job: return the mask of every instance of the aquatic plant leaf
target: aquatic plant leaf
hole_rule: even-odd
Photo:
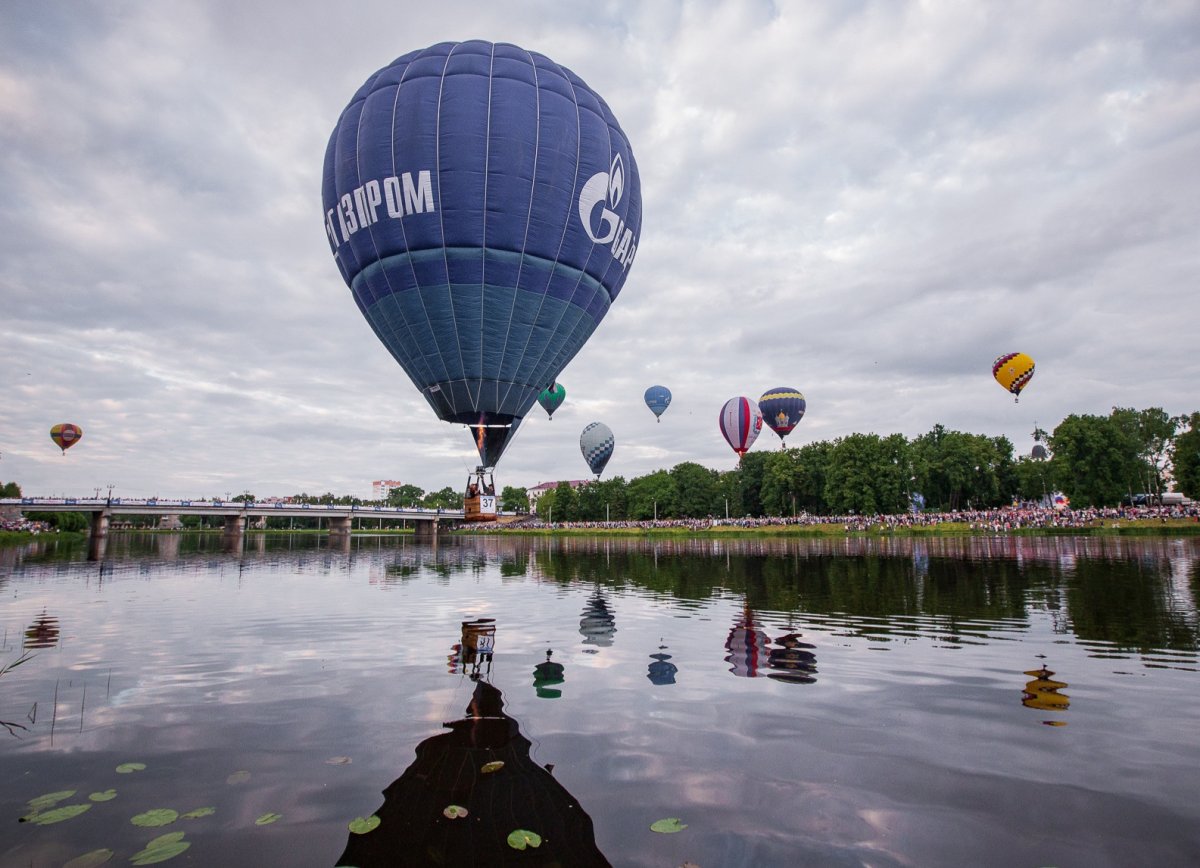
[[[683,824],[679,818],[663,818],[651,824],[650,829],[655,832],[667,834],[679,832],[687,828],[687,824]]]
[[[446,807],[443,811],[443,815],[450,819],[454,819],[464,817],[468,815],[468,809],[462,806],[452,804]]]
[[[191,846],[190,842],[182,840],[184,833],[172,833],[158,837],[150,842],[144,849],[131,857],[131,865],[140,866],[161,863],[181,854]]]
[[[101,848],[74,858],[63,864],[63,868],[93,868],[109,861],[114,854],[113,850],[106,848]]]
[[[28,801],[28,806],[36,812],[54,805],[74,795],[78,791],[74,790],[50,793],[37,797]]]
[[[524,850],[528,847],[533,848],[539,847],[542,841],[541,837],[536,833],[528,830],[518,829],[513,831],[508,835],[507,840],[508,845],[514,849],[519,850]]]
[[[163,809],[154,809],[147,811],[135,816],[131,819],[131,824],[142,827],[158,827],[167,825],[176,821],[179,817],[178,812],[172,809],[161,808]]]
[[[105,791],[91,793],[88,797],[90,801],[97,802],[105,802],[114,799],[117,794],[116,790],[111,788]]]
[[[83,813],[93,806],[89,803],[83,803],[56,808],[45,812],[39,812],[31,817],[30,822],[39,825],[49,825],[71,819]]]
[[[348,756],[337,756],[328,758],[324,761],[326,764],[337,765],[344,765],[352,763],[352,758]]]
[[[116,767],[115,772],[122,774],[127,774],[139,771],[145,770],[147,766],[143,763],[137,762],[129,762],[120,764]]]
[[[239,770],[229,775],[226,779],[226,783],[232,785],[243,783],[250,780],[251,776],[251,772],[244,770]]]
[[[359,817],[349,823],[348,827],[350,831],[355,834],[365,834],[375,829],[380,825],[381,819],[376,815],[372,815],[366,818]]]
[[[181,815],[181,819],[195,819],[211,815],[215,813],[215,806],[197,808]]]
[[[483,765],[480,770],[482,774],[488,774],[496,772],[504,767],[504,761],[491,761]]]
[[[282,818],[281,814],[270,812],[264,814],[255,820],[255,824],[260,826],[272,824]]]

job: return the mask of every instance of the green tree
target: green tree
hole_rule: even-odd
[[[737,471],[740,489],[739,496],[743,513],[755,516],[762,516],[764,512],[761,493],[768,452],[749,452],[742,456]]]
[[[659,518],[673,517],[677,515],[677,493],[674,481],[668,471],[660,470],[653,473],[631,480],[628,486],[628,513],[630,518],[636,520],[652,519],[656,512]]]
[[[681,462],[669,472],[677,494],[677,506],[672,515],[681,517],[700,518],[712,515],[723,514],[724,508],[717,472],[693,462]]]
[[[567,481],[560,481],[554,490],[554,520],[560,522],[578,520],[579,510],[579,496],[575,489]]]
[[[500,509],[510,512],[529,513],[529,503],[527,491],[524,487],[506,486],[501,490],[500,501]]]
[[[1124,495],[1129,493],[1139,477],[1142,466],[1135,432],[1121,415],[1106,417],[1073,414],[1063,419],[1049,438],[1055,455],[1052,461],[1054,482],[1078,506],[1116,505]]]
[[[807,444],[799,448],[795,453],[796,468],[794,487],[798,509],[815,514],[827,514],[829,509],[825,496],[827,475],[832,453],[833,445],[827,441],[820,441]]]
[[[852,434],[834,441],[832,452],[826,478],[826,499],[834,512],[868,514],[902,511],[906,506],[904,478],[907,474],[907,460],[906,443],[902,435],[892,435],[885,439],[873,434]]]
[[[7,482],[0,486],[0,498],[20,498],[22,494],[20,486],[15,482]]]
[[[1110,416],[1136,443],[1137,454],[1143,465],[1138,470],[1142,483],[1139,487],[1147,493],[1160,496],[1164,488],[1164,479],[1169,453],[1177,431],[1182,422],[1182,418],[1169,416],[1162,408],[1154,407],[1141,410],[1114,407]]]
[[[579,487],[576,491],[577,498],[576,515],[576,520],[585,521],[603,521],[605,517],[605,509],[604,490],[599,480],[592,480]]]
[[[256,502],[256,496],[247,491],[232,497],[232,501],[235,502],[251,503]]]
[[[386,505],[396,508],[410,507],[420,503],[426,495],[424,489],[413,484],[405,484],[389,490],[386,500]]]
[[[1187,416],[1180,416],[1177,421],[1180,427],[1185,425],[1189,428],[1175,437],[1171,451],[1171,458],[1173,473],[1178,491],[1193,499],[1200,499],[1200,412],[1194,412]]]
[[[463,508],[463,493],[448,486],[440,490],[426,494],[422,501],[422,506],[428,509],[446,509],[457,510]]]
[[[1051,483],[1051,466],[1048,461],[1035,459],[1024,455],[1012,465],[1012,471],[1015,482],[1015,492],[1020,499],[1028,501],[1040,501],[1048,496]]]
[[[616,476],[598,483],[605,501],[607,518],[612,521],[622,521],[628,518],[628,506],[627,483],[623,477]]]
[[[766,515],[780,516],[793,514],[799,486],[800,466],[797,450],[788,449],[769,453],[765,462],[760,498]]]

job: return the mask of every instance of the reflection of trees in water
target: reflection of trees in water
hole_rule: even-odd
[[[1197,652],[1200,635],[1196,609],[1181,607],[1172,592],[1168,563],[1138,561],[1099,561],[1080,559],[1067,583],[1067,604],[1073,631],[1081,640],[1102,642],[1123,650],[1146,653],[1158,649]]]
[[[549,866],[605,866],[609,864],[596,845],[591,818],[547,769],[531,760],[529,740],[520,733],[518,722],[504,713],[501,692],[485,681],[478,681],[464,719],[443,724],[450,731],[429,738],[417,745],[415,761],[384,791],[385,803],[375,812],[381,822],[371,833],[351,834],[337,865],[364,867],[404,865],[471,866],[516,865]],[[543,838],[540,847],[519,852],[507,846],[507,835],[518,828],[535,832]],[[449,820],[443,812],[450,804],[468,808],[467,816]],[[499,771],[483,773],[485,763],[503,762]]]

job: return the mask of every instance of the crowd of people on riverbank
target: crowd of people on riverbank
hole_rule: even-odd
[[[1064,509],[1036,506],[1012,506],[993,509],[893,514],[823,516],[804,514],[786,517],[700,518],[648,520],[546,522],[534,515],[515,522],[485,529],[670,529],[705,530],[719,527],[752,528],[787,526],[841,525],[845,532],[891,531],[948,524],[967,524],[970,530],[1000,533],[1020,529],[1117,527],[1128,521],[1182,519],[1200,522],[1200,507],[1193,505],[1162,507],[1125,507]]]
[[[51,525],[43,521],[32,521],[22,517],[14,517],[0,516],[0,531],[37,534],[55,531]]]

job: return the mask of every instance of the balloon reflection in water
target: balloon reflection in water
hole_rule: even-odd
[[[759,667],[767,660],[770,637],[758,628],[751,610],[747,606],[730,631],[725,646],[729,653],[724,659],[732,665],[729,671],[740,677],[757,677]]]
[[[564,665],[551,661],[552,649],[547,649],[545,661],[534,667],[534,684],[536,695],[540,698],[560,698],[562,694],[557,686],[565,682]]]
[[[679,668],[671,662],[671,654],[664,653],[667,646],[659,646],[659,652],[650,655],[652,662],[648,666],[647,678],[655,685],[671,685],[676,683],[675,677]]]
[[[538,865],[606,866],[610,864],[597,847],[591,818],[548,770],[530,758],[531,742],[521,734],[518,721],[504,714],[502,692],[484,680],[477,680],[463,719],[442,724],[448,731],[426,739],[417,746],[415,761],[384,792],[385,802],[375,813],[382,822],[366,834],[351,833],[337,865],[367,868],[398,865],[509,865],[519,856],[521,864]],[[510,831],[527,828],[542,837],[539,848],[518,854],[506,843]],[[444,812],[450,804],[467,808],[467,815],[449,819]],[[485,764],[501,762],[499,770],[483,772]]]
[[[1026,683],[1021,703],[1026,707],[1038,710],[1059,712],[1066,711],[1069,706],[1069,697],[1059,691],[1067,687],[1068,683],[1052,680],[1054,673],[1044,665],[1040,670],[1025,671],[1025,675],[1031,676],[1033,680]],[[1045,720],[1044,724],[1052,726],[1065,726],[1067,722],[1058,720]]]
[[[767,673],[769,678],[795,683],[815,683],[816,658],[810,649],[815,649],[814,645],[801,641],[801,634],[790,633],[776,640],[777,648],[770,648],[767,664],[774,671]]]
[[[43,612],[24,632],[23,649],[41,649],[55,647],[58,643],[60,632],[58,619]]]
[[[464,673],[476,677],[482,674],[490,674],[495,642],[495,627],[493,618],[481,618],[462,622],[462,631],[460,643],[452,646],[452,652],[448,658],[448,669],[451,674]]]
[[[582,614],[580,625],[580,632],[584,637],[583,644],[610,647],[613,643],[613,637],[617,629],[615,625],[615,616],[611,611],[607,601],[598,590],[589,599]],[[593,650],[588,649],[592,653],[597,653]]]

